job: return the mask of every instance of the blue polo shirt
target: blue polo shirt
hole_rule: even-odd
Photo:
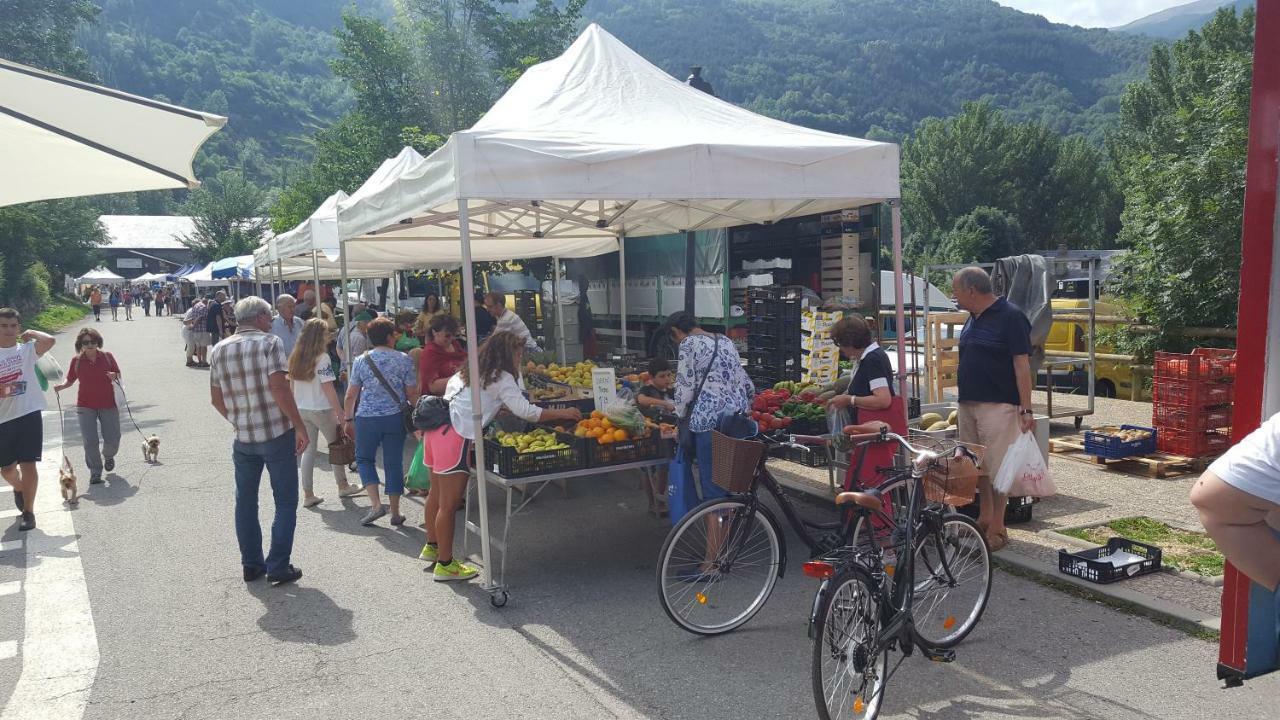
[[[1001,297],[979,316],[972,315],[963,327],[959,342],[958,388],[960,401],[998,403],[1020,405],[1021,401],[1014,372],[1013,357],[1017,355],[1029,355],[1031,351],[1030,336],[1030,324],[1020,308]]]

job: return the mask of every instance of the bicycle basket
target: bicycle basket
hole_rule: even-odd
[[[712,480],[717,486],[731,493],[744,493],[750,489],[765,448],[764,443],[752,440],[739,440],[712,430],[712,457],[713,467]]]
[[[985,447],[970,445],[957,445],[946,452],[928,472],[924,480],[925,497],[929,502],[940,503],[958,507],[971,504],[975,500],[980,472],[970,453],[977,457],[979,463],[985,451]]]

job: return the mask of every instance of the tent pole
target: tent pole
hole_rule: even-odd
[[[280,279],[280,293],[275,297],[279,298],[279,294],[284,294],[285,290],[285,284],[283,272],[283,265],[282,260],[278,259],[277,262],[277,268],[279,273]],[[274,298],[273,300],[273,306],[274,304]]]
[[[696,232],[687,230],[686,235],[685,269],[684,276],[684,309],[696,317],[695,306],[695,269],[696,247]]]
[[[467,300],[474,298],[474,283],[469,230],[469,202],[463,198],[459,203],[459,213],[458,217],[462,254],[462,280],[463,306],[467,334],[468,374],[472,407],[472,429],[476,459],[477,497],[481,539],[481,585],[484,590],[493,590],[490,540],[488,522],[486,458],[483,439],[481,386],[478,356],[475,302]]]
[[[313,249],[312,254],[313,276],[313,289],[315,293],[316,300],[317,306],[321,300],[320,279],[318,268],[318,264],[317,251]],[[315,317],[319,317],[319,314],[317,310]]]
[[[339,299],[343,314],[343,341],[344,347],[342,367],[345,372],[349,367],[351,344],[350,336],[353,323],[350,311],[349,296],[347,289],[348,278],[347,261],[345,249],[346,239],[340,236],[339,241],[340,271],[340,295]]]
[[[628,348],[627,327],[626,284],[625,239],[625,233],[619,236],[619,260],[620,282],[620,319],[621,341],[621,350],[624,355]],[[608,296],[608,288],[606,283],[606,299]]]
[[[566,343],[562,304],[558,293],[560,278],[560,262],[559,257],[553,257],[552,300],[555,312],[557,328],[556,334],[557,338],[557,353],[560,364],[564,365],[567,361],[566,352]]]
[[[908,399],[906,379],[908,370],[906,362],[906,350],[903,336],[905,332],[904,288],[901,225],[901,200],[897,198],[888,200],[891,210],[893,267],[894,268],[895,304],[896,325],[900,336],[897,346],[899,395]]]

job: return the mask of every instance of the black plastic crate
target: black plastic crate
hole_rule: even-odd
[[[1007,498],[1005,513],[1005,524],[1022,524],[1032,521],[1033,508],[1038,499],[1023,496]],[[974,502],[964,506],[960,506],[956,508],[958,512],[976,520],[979,514],[980,493],[976,493]]]
[[[1161,568],[1162,554],[1161,548],[1120,537],[1112,537],[1105,546],[1073,552],[1069,552],[1065,549],[1059,550],[1059,568],[1060,572],[1100,584],[1106,584],[1127,578],[1156,572]],[[1109,561],[1100,559],[1112,555],[1120,550],[1144,558],[1118,566]]]
[[[601,445],[595,438],[570,436],[570,444],[582,453],[586,467],[596,467],[635,462],[673,455],[674,453],[669,441],[664,441],[657,430],[653,430],[646,436]]]
[[[484,441],[485,445],[486,462],[491,471],[505,478],[513,478],[582,469],[585,461],[584,454],[572,435],[557,434],[561,441],[569,445],[569,448],[528,453],[521,453],[515,448],[502,445],[493,439],[486,437]]]
[[[787,447],[783,455],[784,459],[809,467],[819,468],[828,466],[828,455],[826,449],[822,447],[813,447],[808,449],[791,447]],[[796,434],[807,434],[796,430],[792,427],[786,431]]]

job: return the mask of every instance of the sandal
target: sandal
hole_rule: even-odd
[[[996,552],[1006,547],[1009,541],[1007,530],[1001,530],[987,537],[989,552]]]

